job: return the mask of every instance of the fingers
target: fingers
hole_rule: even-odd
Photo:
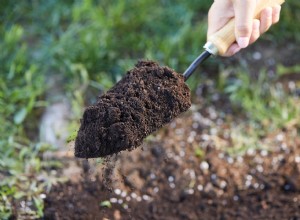
[[[271,9],[273,9],[272,14],[272,23],[274,24],[278,22],[279,22],[280,16],[281,6],[279,5],[276,6]]]
[[[257,40],[260,36],[260,20],[256,19],[254,19],[252,23],[253,23],[252,28],[252,32],[250,37],[249,44],[251,44]],[[239,52],[242,48],[236,43],[230,46],[230,47],[227,51],[223,56],[228,57],[233,55]]]
[[[273,19],[272,21],[272,8],[270,7],[266,7],[268,8],[263,9],[261,13],[261,17],[260,19],[261,23],[260,28],[260,32],[261,34],[264,33],[271,27]]]
[[[261,35],[267,31],[271,26],[279,21],[280,17],[281,6],[277,5],[272,8],[270,7],[266,8],[261,12],[261,16],[260,19],[253,19],[252,22],[251,34],[249,40],[249,44],[251,44],[255,42],[260,36]],[[234,43],[228,50],[224,56],[228,57],[233,55],[240,51],[243,48],[239,45],[241,44]]]
[[[233,1],[235,16],[236,21],[235,22],[235,33],[237,42],[240,48],[246,48],[249,44],[252,31],[252,29],[253,23],[252,25],[256,5],[256,1],[250,0],[246,0],[240,1],[242,0],[235,0],[237,1]]]
[[[250,44],[254,43],[260,36],[260,20],[256,19],[254,19],[253,22],[252,33],[250,39]]]
[[[239,52],[241,49],[237,43],[235,43],[231,45],[228,49],[226,53],[221,56],[225,57],[229,57]]]
[[[273,7],[272,8],[270,7],[265,8],[261,13],[260,22],[260,34],[262,34],[266,32],[271,26],[279,21],[280,16],[281,6],[279,5]]]

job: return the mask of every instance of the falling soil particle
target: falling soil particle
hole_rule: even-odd
[[[89,158],[102,157],[114,154],[124,150],[131,150],[141,145],[144,138],[175,118],[180,114],[188,109],[191,105],[189,88],[184,82],[183,76],[166,67],[161,67],[156,63],[152,61],[139,61],[133,70],[128,71],[124,78],[120,81],[104,95],[98,98],[97,102],[85,110],[75,145],[75,156],[81,158]]]

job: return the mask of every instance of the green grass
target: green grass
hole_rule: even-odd
[[[236,76],[226,81],[226,85],[221,86],[229,96],[233,108],[236,108],[236,112],[241,111],[246,117],[243,123],[231,128],[231,134],[232,146],[226,150],[234,154],[243,154],[249,149],[264,149],[271,150],[270,146],[265,142],[269,134],[273,134],[280,133],[283,129],[288,131],[294,128],[299,129],[300,123],[300,97],[295,93],[295,89],[290,89],[281,82],[280,81],[280,76],[282,76],[286,73],[292,73],[278,65],[277,75],[269,78],[266,71],[262,69],[258,75],[258,78],[254,79],[248,73],[241,70],[234,70]],[[297,64],[296,66],[288,68],[288,70],[294,70],[298,69]]]
[[[21,216],[36,218],[42,216],[43,202],[40,195],[59,180],[48,171],[60,165],[53,161],[45,161],[42,157],[43,152],[50,151],[52,147],[40,142],[38,138],[39,119],[48,103],[45,97],[47,90],[47,79],[60,74],[63,84],[63,92],[71,100],[73,120],[69,127],[72,132],[77,129],[84,105],[95,100],[88,95],[91,91],[94,97],[100,90],[104,91],[109,88],[141,58],[153,59],[182,72],[201,51],[205,41],[207,25],[206,14],[213,1],[145,0],[118,0],[108,1],[76,0],[78,1],[62,0],[37,1],[21,1],[17,4],[12,1],[1,2],[0,13],[0,124],[0,219],[8,219],[12,212],[14,202],[25,202],[30,211],[18,210]],[[294,97],[282,92],[265,78],[263,72],[260,79],[254,83],[249,83],[248,75],[238,69],[235,81],[224,80],[222,92],[226,89],[232,101],[248,112],[248,118],[252,123],[262,122],[261,126],[272,129],[283,127],[294,118],[298,119],[299,113]],[[265,36],[279,43],[285,43],[287,39],[296,44],[300,42],[299,25],[295,21],[299,20],[299,4],[297,0],[292,0],[287,2],[283,9],[281,22]],[[192,89],[196,88],[201,77],[196,77],[188,83]],[[215,62],[208,62],[202,68],[218,64]]]

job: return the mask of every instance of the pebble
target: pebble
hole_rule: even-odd
[[[38,196],[42,199],[45,199],[46,198],[46,194],[41,194]]]
[[[195,179],[196,177],[195,171],[194,170],[190,170],[190,175],[191,179]]]
[[[220,186],[223,190],[227,185],[226,181],[222,180],[220,183]]]
[[[117,203],[118,201],[118,199],[116,198],[110,198],[110,202],[113,203]]]
[[[246,178],[246,179],[251,181],[253,178],[251,175],[247,175]]]
[[[257,165],[256,168],[258,172],[263,172],[264,170],[262,165]]]
[[[118,202],[118,204],[123,204],[123,199],[119,199]]]
[[[234,195],[233,199],[234,201],[238,201],[239,200],[239,196],[235,195]]]
[[[121,194],[121,195],[123,198],[127,196],[127,192],[123,191]]]
[[[153,172],[152,174],[151,172],[150,177],[152,180],[156,178],[156,176]]]
[[[174,189],[175,188],[175,184],[173,183],[171,183],[169,184],[170,188]]]
[[[203,191],[203,186],[202,185],[198,185],[197,187],[198,191]]]
[[[291,81],[290,82],[289,80],[288,85],[289,89],[293,91],[294,90],[298,87],[296,85],[295,82]]]
[[[234,160],[232,157],[227,157],[227,161],[229,164],[233,164]]]
[[[260,154],[262,155],[260,156],[266,157],[268,155],[268,151],[266,150],[262,150]]]
[[[208,170],[209,169],[209,165],[206,161],[202,161],[200,164],[200,168],[203,170]]]
[[[262,54],[261,53],[256,51],[256,52],[253,53],[253,59],[256,60],[260,60],[262,58]]]
[[[168,179],[169,182],[174,182],[174,177],[173,176],[169,176]]]
[[[155,193],[159,192],[159,188],[158,187],[154,187],[153,192]]]
[[[136,197],[137,199],[137,194],[133,192],[132,194],[131,192],[131,197],[135,199]]]
[[[276,140],[280,142],[283,141],[284,137],[284,135],[283,134],[279,134],[276,136]]]
[[[249,148],[247,151],[247,154],[251,156],[255,155],[256,153],[256,152],[253,148]]]
[[[211,177],[212,180],[216,180],[217,179],[217,175],[216,174],[212,174]]]
[[[114,190],[115,194],[120,195],[121,194],[121,190],[120,189],[116,189]]]
[[[194,194],[194,189],[188,189],[187,192],[189,194]]]
[[[250,187],[251,185],[251,181],[250,180],[246,180],[245,185],[247,186],[245,187]]]
[[[144,195],[142,196],[143,200],[147,201],[151,199],[150,198],[148,195]]]
[[[210,136],[206,134],[204,134],[201,136],[202,140],[206,141],[210,140]]]
[[[192,128],[195,129],[197,129],[199,126],[199,124],[195,122],[192,124]]]

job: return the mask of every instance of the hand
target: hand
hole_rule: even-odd
[[[280,15],[281,6],[277,5],[273,7],[268,7],[262,10],[261,14],[259,19],[253,19],[257,2],[258,1],[265,1],[263,0],[215,0],[211,7],[209,11],[208,18],[208,30],[207,34],[211,35],[216,32],[224,26],[230,19],[235,18],[235,30],[236,42],[231,45],[227,51],[223,56],[231,56],[238,52],[243,48],[245,48],[250,44],[254,42],[265,32],[269,29],[271,25],[276,23],[279,21]]]

